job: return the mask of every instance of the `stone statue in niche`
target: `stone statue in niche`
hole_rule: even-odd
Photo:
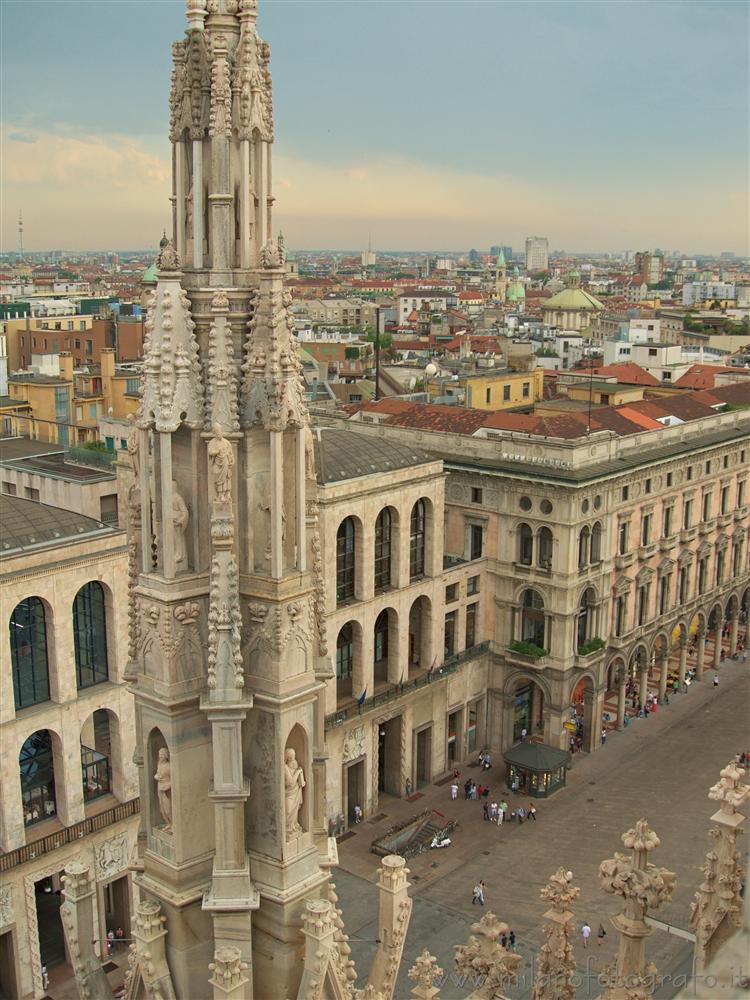
[[[214,495],[215,500],[221,503],[231,503],[232,474],[235,463],[234,451],[230,442],[224,436],[220,424],[213,424],[213,430],[214,436],[208,446],[208,456],[212,471]]]
[[[172,797],[171,766],[169,752],[165,746],[159,750],[157,768],[154,777],[157,784],[158,805],[161,815],[165,822],[163,829],[165,833],[172,833]]]
[[[127,418],[130,424],[130,427],[127,438],[127,451],[130,457],[134,474],[137,480],[140,471],[139,438],[139,431],[135,421],[135,414],[130,414]]]
[[[296,751],[292,748],[287,748],[285,752],[285,766],[284,771],[285,793],[286,839],[290,840],[304,831],[299,822],[299,814],[303,801],[303,795],[302,790],[306,784],[302,767],[296,759]]]
[[[174,561],[177,569],[187,569],[186,531],[189,518],[188,509],[178,490],[176,481],[172,480],[172,513],[174,552]]]
[[[305,478],[310,481],[316,481],[316,474],[314,444],[313,432],[309,426],[304,429],[305,449]]]
[[[193,185],[191,180],[191,185],[185,200],[185,234],[186,238],[191,238],[193,235]]]

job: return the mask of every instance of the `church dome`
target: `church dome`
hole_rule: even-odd
[[[604,305],[598,300],[580,287],[567,287],[544,302],[543,309],[548,310],[589,311],[600,311],[604,309]]]

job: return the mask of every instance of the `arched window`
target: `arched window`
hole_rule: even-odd
[[[523,523],[519,526],[519,564],[531,567],[533,559],[533,536],[531,528],[527,524]]]
[[[73,611],[74,638],[78,688],[82,689],[106,681],[108,676],[105,600],[102,586],[96,580],[86,584],[79,590],[74,602]]]
[[[522,601],[521,624],[521,640],[535,644],[541,648],[545,648],[545,625],[544,604],[540,595],[532,589],[528,589],[523,592]]]
[[[583,568],[588,564],[589,560],[590,531],[588,526],[584,526],[581,531],[579,536],[578,557],[578,568]]]
[[[596,522],[593,526],[591,534],[590,551],[590,563],[597,563],[601,561],[601,544],[602,528],[600,523]]]
[[[551,530],[546,527],[542,527],[539,532],[537,541],[538,543],[538,564],[540,568],[547,569],[551,569],[553,548],[553,536]]]
[[[348,516],[340,525],[337,534],[336,592],[337,602],[342,602],[353,598],[355,591],[355,531],[354,520]]]
[[[376,664],[387,661],[388,655],[389,614],[387,609],[381,611],[376,620],[374,628],[374,660]]]
[[[351,621],[342,627],[338,634],[336,648],[336,675],[337,679],[346,679],[351,677],[353,665],[353,627]]]
[[[375,528],[375,548],[374,557],[375,591],[383,590],[391,585],[391,515],[388,508],[383,508],[377,518]]]
[[[424,500],[420,499],[415,503],[411,513],[410,524],[410,576],[412,580],[424,575],[425,565],[425,533],[426,513]]]
[[[53,757],[51,738],[49,730],[41,730],[34,733],[24,742],[19,755],[19,762],[24,820],[24,825],[28,826],[56,815],[56,804]]]
[[[31,597],[17,604],[9,620],[9,631],[15,706],[17,710],[49,700],[50,694],[45,612],[43,603],[38,597]]]
[[[595,593],[591,588],[587,588],[582,595],[578,613],[577,634],[578,646],[582,645],[592,638],[591,632],[593,624],[593,613],[595,602]]]

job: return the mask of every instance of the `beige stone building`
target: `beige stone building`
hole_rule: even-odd
[[[349,824],[356,804],[369,816],[375,812],[382,794],[402,796],[441,775],[454,763],[485,746],[487,658],[482,608],[484,522],[476,520],[467,553],[461,543],[453,556],[444,552],[444,474],[442,461],[415,446],[360,436],[350,430],[323,427],[317,431],[318,491],[323,548],[330,556],[325,565],[327,634],[335,660],[335,676],[327,681],[325,726],[329,760],[326,800],[329,818],[334,824],[340,812]]]
[[[0,795],[0,994],[10,997],[44,997],[43,966],[53,978],[69,959],[60,921],[60,874],[75,859],[88,865],[95,880],[95,939],[99,956],[106,955],[102,943],[108,931],[120,927],[128,937],[133,900],[128,865],[137,833],[139,800],[133,755],[135,740],[133,700],[122,678],[127,621],[125,533],[82,515],[4,494],[0,499],[0,618],[4,624],[0,658],[0,741],[2,748]]]
[[[472,531],[483,525],[486,582],[482,586],[493,613],[487,615],[488,631],[478,638],[490,640],[486,742],[495,750],[507,749],[526,732],[563,748],[576,730],[572,714],[576,707],[582,722],[583,750],[596,750],[603,727],[623,724],[626,687],[632,678],[635,701],[651,692],[663,698],[669,681],[682,682],[690,665],[699,676],[721,656],[721,630],[726,627],[725,651],[733,652],[738,619],[750,603],[750,421],[745,410],[716,413],[703,405],[700,418],[665,426],[655,421],[640,433],[638,425],[559,438],[482,428],[465,434],[427,431],[421,414],[402,414],[379,419],[371,403],[363,421],[358,413],[348,424],[360,433],[401,446],[414,446],[443,456],[446,470],[445,551],[467,554]],[[612,410],[611,426],[615,427],[621,411]],[[596,408],[601,423],[610,408]],[[722,406],[719,389],[714,404]]]

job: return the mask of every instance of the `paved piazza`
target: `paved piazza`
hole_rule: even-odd
[[[365,820],[354,836],[339,843],[340,868],[334,875],[357,969],[365,969],[375,948],[377,900],[374,884],[378,859],[368,851],[371,841],[402,818],[432,807],[461,823],[451,847],[422,855],[409,861],[414,908],[396,997],[408,998],[411,985],[405,973],[425,946],[434,953],[448,977],[441,991],[442,1000],[465,997],[471,991],[453,978],[453,945],[467,942],[471,922],[481,916],[480,908],[471,905],[471,887],[482,877],[487,884],[485,912],[492,910],[515,930],[524,960],[523,981],[509,996],[530,997],[533,955],[542,943],[543,904],[538,892],[559,865],[571,870],[582,893],[575,905],[576,959],[584,980],[578,991],[579,998],[600,995],[596,974],[614,958],[618,936],[607,919],[619,911],[620,897],[607,896],[599,887],[597,872],[600,861],[624,849],[619,836],[643,816],[662,840],[649,859],[678,873],[673,901],[654,916],[683,930],[687,928],[690,902],[702,878],[700,869],[709,846],[708,830],[715,805],[707,799],[708,788],[718,780],[720,769],[738,752],[749,747],[750,665],[733,662],[722,665],[719,688],[712,687],[713,672],[647,719],[635,720],[625,731],[610,733],[605,748],[590,756],[576,756],[567,787],[548,801],[537,802],[537,823],[495,825],[483,821],[481,803],[450,800],[449,785],[426,787],[420,800],[408,803],[384,796],[380,810],[387,815],[378,822]],[[657,928],[647,943],[647,953],[662,972],[678,976],[690,970],[691,943]],[[527,800],[497,790],[500,773],[494,768],[491,799],[506,796],[512,808]],[[594,930],[588,950],[583,949],[579,929],[586,920]],[[608,932],[603,946],[598,947],[594,937],[601,921]],[[461,782],[469,775],[479,782],[479,770],[463,767]],[[665,986],[655,995],[667,998],[677,991]],[[586,969],[592,970],[588,987]]]

